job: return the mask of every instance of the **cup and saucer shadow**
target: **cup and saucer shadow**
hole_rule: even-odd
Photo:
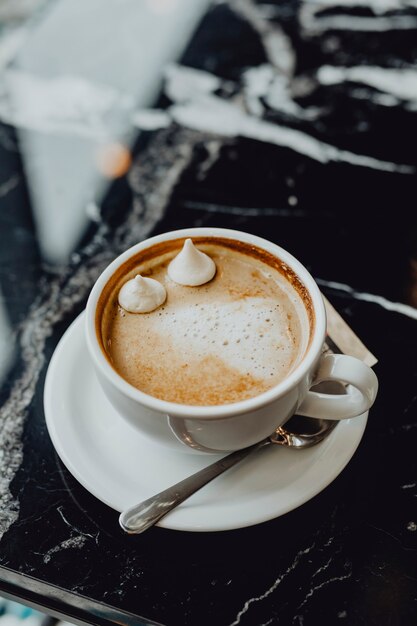
[[[174,451],[155,443],[128,424],[115,410],[104,395],[96,378],[84,338],[84,313],[81,313],[63,335],[52,357],[45,382],[44,403],[46,424],[55,449],[62,462],[78,482],[100,501],[119,512],[147,498],[221,458],[222,454],[193,454]],[[329,437],[317,446],[300,451],[271,446],[247,459],[207,485],[159,522],[160,527],[177,530],[202,532],[223,531],[250,526],[276,518],[298,507],[312,498],[332,482],[350,461],[363,436],[368,416],[367,412],[361,416],[341,421]]]

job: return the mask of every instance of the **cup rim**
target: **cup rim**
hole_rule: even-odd
[[[103,271],[96,281],[87,300],[85,332],[88,350],[95,366],[105,379],[124,395],[144,406],[157,412],[190,419],[220,419],[254,411],[267,405],[280,398],[293,388],[307,375],[321,352],[326,334],[326,314],[323,298],[319,289],[310,273],[294,256],[278,245],[258,236],[242,231],[231,229],[212,227],[193,227],[166,232],[152,237],[132,246],[113,260]],[[96,335],[96,308],[101,292],[114,272],[132,256],[158,243],[174,239],[195,236],[209,236],[233,239],[255,245],[277,257],[295,271],[311,297],[315,318],[312,338],[301,361],[285,379],[270,389],[254,397],[229,404],[206,406],[179,404],[154,397],[138,389],[122,378],[106,359]]]

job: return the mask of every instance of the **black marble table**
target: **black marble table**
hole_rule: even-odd
[[[411,626],[417,622],[417,217],[416,207],[417,6],[414,0],[308,0],[275,2],[182,0],[114,1],[39,0],[31,2],[9,0],[0,4],[0,499],[0,592],[82,624],[247,625]],[[44,421],[43,390],[48,363],[60,338],[85,305],[90,288],[105,265],[129,246],[153,234],[188,226],[232,227],[268,238],[295,254],[311,272],[327,297],[376,356],[380,390],[361,443],[347,467],[322,493],[286,515],[254,526],[223,532],[183,532],[155,527],[137,538],[122,535],[116,513],[94,497],[74,479],[55,453]]]

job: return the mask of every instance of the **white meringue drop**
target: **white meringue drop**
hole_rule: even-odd
[[[216,266],[213,260],[206,254],[197,249],[190,238],[187,238],[182,249],[179,253],[171,262],[168,267],[168,275],[176,283],[186,286],[200,286],[210,281],[214,276],[216,272]]]
[[[118,296],[118,301],[121,307],[127,311],[133,313],[147,313],[153,311],[165,302],[167,294],[164,285],[157,281],[151,278],[143,277],[139,274],[135,276],[135,278],[128,281],[121,287]]]

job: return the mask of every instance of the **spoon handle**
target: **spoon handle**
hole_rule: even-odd
[[[124,531],[130,534],[140,534],[155,524],[170,511],[179,505],[202,487],[258,449],[270,443],[269,438],[246,448],[233,452],[225,457],[159,493],[121,513],[119,520],[120,525]]]

